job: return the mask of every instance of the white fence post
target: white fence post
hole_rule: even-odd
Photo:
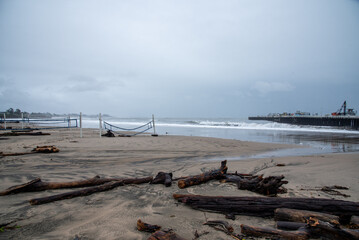
[[[5,113],[3,114],[4,118],[4,129],[7,129],[6,122],[6,114]]]
[[[69,113],[68,118],[68,128],[72,129],[71,128],[71,117]]]
[[[21,112],[21,128],[24,129],[24,121],[23,112]]]
[[[152,114],[152,121],[154,132],[152,135],[153,136],[158,136],[157,132],[156,134],[155,122],[154,118],[154,114]]]
[[[80,138],[84,137],[83,136],[82,129],[82,112],[80,112],[79,120],[80,130]]]
[[[102,136],[102,120],[101,113],[99,113],[99,131],[100,139]]]

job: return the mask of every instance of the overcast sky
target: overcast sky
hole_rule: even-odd
[[[216,0],[161,0],[157,1],[115,0],[92,1],[88,0],[26,0],[0,0],[0,111],[13,107],[30,112],[73,113],[81,111],[88,114],[105,113],[121,117],[150,117],[152,113],[159,117],[244,117],[272,112],[294,112],[298,110],[322,113],[329,113],[337,110],[345,99],[349,106],[359,110],[359,0]]]

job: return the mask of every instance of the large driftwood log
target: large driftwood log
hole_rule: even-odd
[[[332,221],[334,222],[326,222],[310,217],[307,222],[309,231],[313,233],[313,235],[324,237],[328,239],[332,239],[335,240],[339,239],[344,240],[359,240],[359,232],[354,230],[345,229],[340,226],[338,222]]]
[[[59,152],[59,149],[57,147],[53,146],[38,146],[31,151],[32,152],[15,153],[6,153],[0,152],[0,156],[2,157],[7,156],[15,156],[31,154],[38,153],[54,153]]]
[[[197,185],[204,183],[210,180],[223,178],[223,175],[226,174],[228,168],[226,167],[227,160],[225,160],[221,162],[221,166],[219,169],[206,172],[199,175],[191,176],[188,177],[188,178],[181,180],[178,181],[178,187],[181,188],[185,188],[190,186]]]
[[[69,199],[81,196],[85,196],[90,195],[94,193],[106,191],[110,190],[119,186],[121,186],[129,184],[137,184],[146,183],[150,182],[153,178],[151,177],[147,177],[145,178],[144,178],[123,179],[119,181],[112,181],[98,186],[86,188],[81,190],[69,192],[64,193],[46,197],[33,199],[29,200],[30,204],[33,205],[38,205],[65,199]]]
[[[174,194],[173,197],[179,201],[184,203],[195,209],[207,211],[217,212],[225,214],[246,215],[264,217],[273,217],[275,209],[280,208],[288,208],[321,212],[339,216],[342,222],[349,222],[350,217],[353,215],[358,215],[359,211],[359,203],[340,200],[317,198],[289,198],[267,197],[234,197],[212,196],[190,195]]]
[[[225,179],[221,181],[224,182],[233,182],[237,184],[238,189],[245,190],[247,190],[265,195],[277,195],[278,193],[282,193],[286,192],[286,189],[282,187],[283,184],[287,184],[288,182],[287,181],[283,181],[284,177],[285,176],[271,176],[264,178],[262,177],[264,176],[252,176],[251,178],[247,177],[243,177],[240,175],[232,175],[226,174],[224,175]]]
[[[328,222],[334,221],[339,222],[339,217],[335,215],[317,212],[312,211],[293,209],[283,208],[279,208],[274,211],[274,219],[277,221],[284,221],[297,222],[306,223],[309,218],[310,217],[314,217],[320,220]]]
[[[151,182],[151,184],[163,184],[167,187],[170,187],[172,184],[172,175],[173,177],[172,173],[159,172],[156,176]]]
[[[100,176],[95,176],[94,178],[82,180],[67,182],[44,182],[39,178],[37,178],[27,183],[11,187],[1,192],[0,191],[0,196],[25,192],[32,192],[48,190],[53,189],[72,188],[76,188],[92,186],[100,185],[108,182],[125,180],[122,178],[100,178]]]
[[[0,134],[0,136],[17,136],[24,135],[37,136],[46,135],[50,135],[50,133],[34,132],[6,132],[8,133],[4,133]]]
[[[305,240],[309,239],[310,236],[308,232],[304,229],[300,229],[296,231],[287,231],[266,227],[257,227],[241,224],[241,233],[247,235],[247,236],[262,237],[277,239],[298,240]]]

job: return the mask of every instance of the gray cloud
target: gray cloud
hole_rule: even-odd
[[[36,1],[2,0],[0,6],[0,111],[9,107],[22,108],[29,111],[70,112],[79,111],[91,113],[105,112],[120,116],[147,116],[152,113],[163,116],[221,116],[244,117],[250,114],[265,114],[273,111],[294,111],[300,108],[304,111],[315,111],[320,108],[327,108],[311,103],[340,105],[345,98],[355,108],[359,109],[359,96],[353,89],[358,89],[359,70],[359,1],[305,1],[292,2],[277,0],[269,2],[264,0],[244,1],[137,1]],[[333,94],[333,89],[337,89],[337,93]],[[322,103],[315,99],[324,99]]]

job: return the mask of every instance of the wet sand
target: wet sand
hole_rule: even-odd
[[[79,129],[65,130],[46,130],[52,134],[48,136],[10,136],[0,142],[0,153],[28,152],[38,145],[54,145],[60,149],[60,153],[0,157],[0,167],[1,191],[11,186],[24,183],[38,177],[45,181],[62,182],[92,178],[97,175],[104,177],[138,177],[155,176],[159,171],[172,172],[175,177],[194,175],[219,167],[221,159],[234,159],[239,156],[254,155],[274,150],[292,148],[297,146],[200,137],[166,136],[152,137],[148,135],[132,137],[99,138],[97,129],[84,129],[84,138],[79,138]],[[197,211],[176,202],[172,197],[172,193],[184,193],[210,195],[241,196],[255,196],[255,193],[238,190],[235,184],[212,181],[205,184],[180,190],[175,183],[167,189],[164,185],[152,185],[148,184],[123,186],[109,191],[32,207],[28,202],[29,199],[67,192],[68,190],[51,190],[40,192],[24,193],[0,197],[0,224],[15,221],[20,228],[0,232],[0,239],[147,239],[149,234],[136,231],[136,221],[140,218],[146,222],[173,229],[184,238],[193,239],[195,231],[210,233],[199,239],[232,239],[232,238],[207,226],[202,225],[206,219],[225,220],[224,215]],[[252,173],[268,175],[284,175],[289,184],[285,185],[289,192],[280,196],[313,197],[323,197],[359,201],[359,180],[357,176],[359,169],[359,152],[348,154],[331,154],[307,156],[275,157],[229,161],[227,165],[230,172]],[[228,220],[238,233],[240,224],[251,224],[261,226],[273,226],[274,220],[243,216],[236,216],[236,221]],[[314,189],[332,185],[339,185],[349,187],[344,193],[352,197],[332,196]],[[283,167],[277,167],[278,162],[286,165]]]

